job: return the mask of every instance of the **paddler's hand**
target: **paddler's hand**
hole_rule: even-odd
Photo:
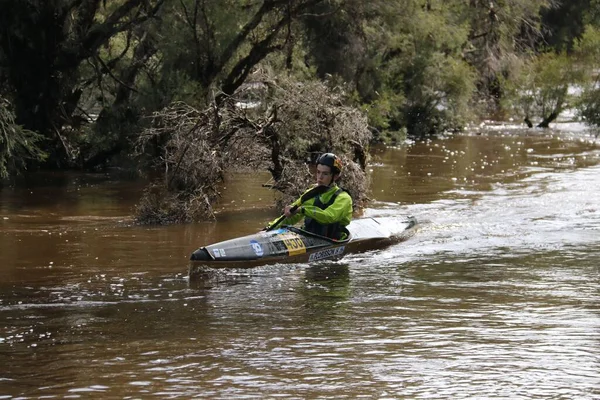
[[[300,209],[301,208],[296,208],[296,209],[292,211],[292,206],[286,206],[284,210],[284,214],[286,218],[288,218],[296,214]]]

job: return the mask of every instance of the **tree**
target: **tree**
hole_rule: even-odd
[[[205,100],[205,106],[211,102],[211,96],[216,93],[216,98],[219,103],[235,92],[244,82],[255,66],[271,54],[293,46],[295,23],[304,13],[329,0],[267,0],[254,2],[230,0],[219,2],[204,0],[182,0],[171,4],[168,8],[170,23],[163,26],[164,32],[169,39],[161,44],[161,51],[164,56],[165,67],[172,71],[183,72],[189,79],[198,83],[208,96]]]
[[[540,20],[540,11],[546,9],[552,9],[555,0],[523,0],[507,1],[469,0],[468,6],[459,10],[462,19],[468,23],[470,31],[464,49],[465,58],[478,72],[478,86],[481,96],[485,98],[490,96],[494,100],[492,106],[496,107],[503,94],[503,89],[501,85],[502,78],[507,75],[514,66],[514,61],[529,53],[539,42],[542,37],[542,28]]]
[[[53,162],[60,165],[71,162],[74,156],[67,137],[63,135],[63,128],[68,125],[76,126],[77,107],[83,91],[80,80],[80,68],[85,61],[99,60],[98,53],[101,47],[117,34],[128,31],[155,17],[165,0],[119,0],[108,4],[99,0],[4,0],[3,5],[5,12],[0,13],[0,70],[3,86],[15,105],[16,123],[43,135],[53,144],[50,148],[50,157]],[[111,62],[102,62],[101,69],[110,74]]]
[[[26,163],[30,160],[43,160],[46,155],[39,147],[39,143],[43,138],[39,135],[16,124],[14,115],[7,100],[0,97],[0,179],[4,179],[8,177],[12,174],[17,173],[26,168]]]
[[[328,76],[337,75],[345,82],[357,84],[357,76],[360,72],[361,66],[366,62],[367,52],[367,38],[365,32],[365,24],[368,18],[369,4],[359,0],[348,0],[341,2],[325,2],[313,7],[312,13],[308,13],[301,18],[302,45],[307,49],[302,61],[314,69],[319,79],[327,79]]]
[[[541,15],[543,39],[540,43],[542,48],[549,46],[557,51],[564,51],[571,52],[577,40],[581,39],[586,29],[586,25],[600,25],[600,2],[597,0],[572,0],[566,1],[564,0],[559,2],[555,7],[549,7],[541,9]]]
[[[6,0],[4,4],[12,11],[0,15],[0,72],[3,91],[14,103],[18,123],[45,136],[52,163],[64,166],[76,165],[91,168],[128,149],[131,133],[141,128],[144,116],[164,107],[175,100],[193,101],[202,108],[209,104],[213,95],[220,102],[232,94],[244,81],[254,66],[270,54],[284,49],[291,41],[294,21],[305,11],[326,0],[211,1],[207,0],[119,0],[109,3],[98,0],[54,0],[49,2],[38,0]]]
[[[579,115],[583,117],[586,123],[597,128],[600,127],[600,28],[588,25],[581,37],[574,45],[574,54],[578,63],[584,70],[582,84],[582,94],[577,105]]]
[[[473,98],[475,77],[474,71],[464,60],[463,47],[467,39],[468,26],[457,19],[458,15],[452,2],[431,1],[426,3],[414,0],[374,1],[365,10],[366,55],[357,75],[357,89],[361,100],[367,108],[371,121],[379,121],[375,129],[397,131],[406,129],[409,135],[420,137],[460,128],[468,112],[469,101]]]
[[[285,76],[277,76],[259,69],[253,76],[253,82],[248,84],[260,99],[258,109],[248,110],[235,106],[236,93],[221,104],[216,103],[202,111],[181,103],[176,103],[156,113],[153,126],[142,133],[138,141],[142,153],[146,153],[145,147],[158,145],[157,167],[161,168],[163,179],[150,186],[137,207],[137,221],[144,223],[188,222],[213,217],[212,205],[219,197],[218,187],[226,172],[237,166],[270,171],[273,178],[272,188],[282,193],[284,203],[297,196],[313,181],[306,162],[326,151],[334,151],[345,160],[343,186],[351,191],[357,207],[361,207],[367,199],[367,177],[365,172],[370,134],[365,116],[356,109],[343,105],[344,91],[332,89],[318,81],[300,82]]]
[[[506,98],[507,108],[511,108],[523,117],[528,126],[532,128],[534,120],[539,120],[538,127],[543,128],[548,128],[550,123],[555,120],[570,102],[569,88],[582,81],[583,72],[576,63],[564,53],[556,54],[552,52],[547,52],[532,57],[528,62],[524,63],[522,68],[518,73],[514,73],[513,77],[505,83],[507,94]]]

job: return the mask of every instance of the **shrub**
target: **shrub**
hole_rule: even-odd
[[[44,137],[15,123],[15,116],[11,109],[8,101],[0,97],[0,178],[6,178],[12,173],[17,173],[21,170],[26,169],[28,160],[36,160],[41,161],[46,158],[46,153],[41,150],[38,144]]]

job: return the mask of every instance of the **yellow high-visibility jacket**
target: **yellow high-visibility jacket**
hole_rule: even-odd
[[[291,206],[300,205],[299,211],[294,215],[288,218],[284,218],[277,226],[272,226],[277,222],[277,218],[269,224],[269,228],[274,228],[285,225],[295,225],[304,218],[304,228],[314,233],[339,239],[343,239],[344,235],[330,234],[339,230],[349,224],[352,218],[352,198],[347,192],[339,188],[338,184],[333,184],[328,190],[321,194],[312,198],[301,204],[301,197],[292,203]],[[333,203],[329,204],[334,196],[336,194]]]

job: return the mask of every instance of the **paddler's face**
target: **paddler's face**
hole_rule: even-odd
[[[316,171],[317,185],[324,185],[329,186],[333,182],[334,176],[331,171],[331,167],[324,165],[320,164],[316,166]]]

